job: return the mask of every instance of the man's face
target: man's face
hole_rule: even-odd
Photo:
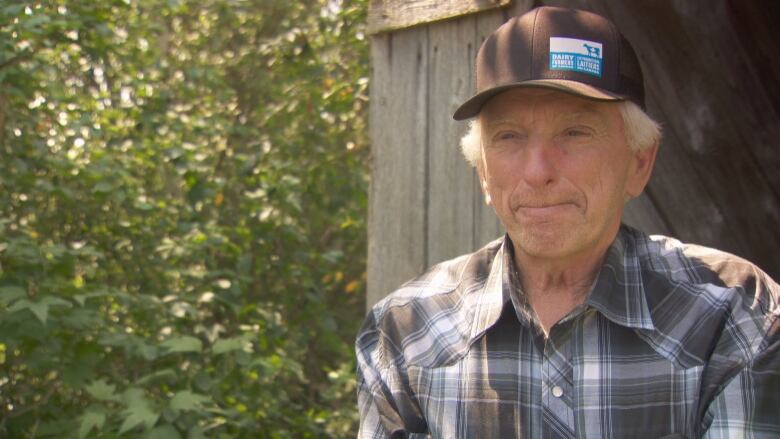
[[[482,129],[482,159],[478,169],[485,193],[521,255],[533,258],[561,261],[603,252],[611,243],[619,227],[624,202],[627,196],[639,196],[649,178],[656,147],[638,153],[631,151],[626,142],[621,115],[615,103],[602,103],[550,90],[527,88],[515,88],[494,97],[484,106],[479,116]]]

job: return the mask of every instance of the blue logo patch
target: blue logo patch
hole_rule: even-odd
[[[580,72],[600,77],[602,76],[602,56],[603,46],[601,43],[578,39],[557,37],[550,37],[550,70],[563,70]]]

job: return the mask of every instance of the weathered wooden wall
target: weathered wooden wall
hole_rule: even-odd
[[[426,24],[441,20],[492,9],[498,7],[511,5],[512,0],[370,0],[367,28],[368,33],[372,34],[406,28],[419,24]]]
[[[780,276],[780,238],[777,225],[780,218],[780,140],[780,64],[777,57],[780,43],[771,26],[780,18],[777,3],[722,0],[627,2],[620,0],[568,0],[541,3],[588,9],[611,18],[634,45],[645,71],[649,113],[663,123],[665,137],[647,193],[629,204],[624,220],[648,232],[670,234],[686,241],[713,246],[747,257],[776,277]],[[372,69],[370,123],[373,158],[369,219],[368,280],[368,306],[432,264],[478,248],[503,232],[491,209],[484,205],[475,174],[460,155],[458,143],[467,126],[450,119],[455,107],[473,93],[473,60],[482,40],[507,18],[532,8],[531,0],[522,0],[505,7],[371,36]]]

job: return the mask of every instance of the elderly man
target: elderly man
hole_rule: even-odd
[[[620,223],[624,203],[642,192],[650,176],[660,139],[659,126],[644,113],[642,72],[633,50],[610,21],[589,12],[543,6],[508,21],[483,43],[476,60],[477,93],[454,113],[457,120],[474,118],[462,144],[464,155],[477,169],[487,202],[492,206],[508,233],[479,251],[439,264],[400,288],[374,307],[357,339],[358,376],[361,437],[512,438],[780,437],[780,287],[754,265],[733,255],[660,236],[649,236]]]

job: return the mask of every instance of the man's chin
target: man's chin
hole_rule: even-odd
[[[524,224],[522,228],[509,235],[515,247],[520,249],[529,256],[543,258],[555,258],[565,256],[571,249],[576,247],[576,229],[569,224],[550,222],[535,222],[528,224]]]

